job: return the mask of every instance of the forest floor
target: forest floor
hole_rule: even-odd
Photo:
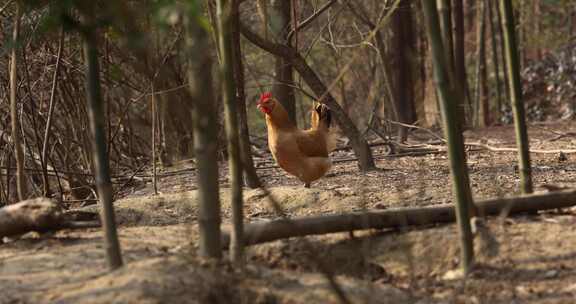
[[[112,273],[107,272],[101,231],[94,229],[63,231],[46,235],[30,233],[0,245],[0,303],[340,303],[327,278],[327,272],[333,273],[344,294],[354,303],[575,303],[576,296],[576,208],[543,212],[506,218],[488,218],[487,226],[499,244],[495,256],[478,249],[476,270],[466,281],[450,279],[450,274],[458,265],[458,235],[454,224],[442,224],[396,230],[357,232],[354,237],[346,233],[282,240],[250,247],[247,253],[248,267],[241,272],[225,262],[217,265],[196,257],[197,240],[195,176],[192,163],[182,163],[162,171],[159,185],[160,195],[154,196],[149,178],[139,178],[116,204],[119,233],[126,266]],[[260,175],[290,217],[345,213],[355,211],[436,205],[452,203],[448,163],[444,152],[402,157],[385,157],[374,147],[379,171],[360,173],[349,151],[334,152],[333,159],[339,159],[329,175],[306,189],[295,179],[276,169],[268,154],[257,160]],[[515,172],[516,154],[475,148],[469,151],[468,161],[474,198],[482,199],[517,195],[519,182]],[[562,160],[558,153],[532,153],[534,181],[537,191],[546,191],[542,185],[576,187],[576,154],[566,154],[567,160]],[[576,123],[536,124],[530,128],[531,147],[544,150],[576,149],[576,137],[559,135],[576,129]],[[504,126],[466,132],[467,141],[482,142],[494,147],[514,147],[513,126]],[[277,218],[262,191],[245,189],[245,214],[248,222],[266,221]],[[226,172],[224,168],[221,175],[224,226],[230,222]],[[84,210],[97,210],[95,205]]]

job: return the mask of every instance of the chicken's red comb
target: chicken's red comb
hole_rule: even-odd
[[[272,97],[272,93],[270,92],[264,92],[266,93],[262,93],[258,102],[259,103],[263,102],[271,98]]]

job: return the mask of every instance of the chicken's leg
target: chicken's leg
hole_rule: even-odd
[[[304,187],[306,188],[310,188],[310,183],[305,183]]]

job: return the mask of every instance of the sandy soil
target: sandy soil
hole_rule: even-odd
[[[248,252],[249,267],[241,271],[224,262],[214,264],[196,257],[196,199],[193,164],[183,164],[163,170],[159,186],[161,194],[153,197],[149,177],[139,178],[121,194],[124,198],[116,202],[121,241],[126,267],[111,273],[107,272],[101,235],[97,229],[66,231],[42,235],[31,233],[0,245],[0,303],[339,303],[338,299],[326,278],[326,273],[332,273],[346,296],[354,303],[572,303],[576,301],[576,218],[572,209],[513,217],[488,219],[487,225],[498,246],[487,249],[478,241],[478,267],[466,281],[450,279],[450,272],[458,266],[457,232],[454,225],[439,225],[391,231],[358,231],[353,238],[347,233],[283,240],[251,247]],[[384,209],[452,203],[446,153],[438,153],[408,157],[385,157],[375,148],[380,170],[361,174],[354,162],[338,162],[328,176],[306,189],[294,178],[288,177],[271,163],[269,157],[258,159],[259,173],[290,217],[341,213],[371,209]],[[515,195],[518,191],[518,179],[515,167],[515,154],[471,149],[468,160],[475,199]],[[557,153],[532,155],[535,185],[576,186],[576,154],[567,154],[567,160],[562,161]],[[533,149],[576,149],[576,137],[557,138],[558,133],[576,129],[576,123],[532,126],[530,132]],[[245,189],[246,218],[249,222],[268,221],[277,217],[260,191]],[[465,133],[468,141],[481,141],[497,147],[514,147],[513,128],[506,126]],[[224,225],[228,224],[229,214],[226,171],[224,167],[221,174]],[[349,151],[334,152],[333,158],[341,160],[352,157]],[[94,205],[85,210],[97,210]]]

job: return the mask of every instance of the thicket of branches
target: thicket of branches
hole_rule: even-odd
[[[418,2],[400,0],[396,11],[386,18],[395,1],[240,1],[240,22],[249,30],[270,42],[286,46],[299,54],[329,90],[329,97],[336,101],[358,130],[364,130],[373,112],[380,119],[431,127],[439,124],[440,115],[432,79],[429,46],[425,38],[422,10]],[[100,1],[96,15],[100,21],[99,56],[110,165],[115,176],[131,174],[150,163],[152,144],[152,104],[156,104],[155,156],[164,166],[180,159],[193,157],[192,105],[186,81],[186,57],[183,53],[184,33],[178,2],[136,1],[111,9],[107,1]],[[82,39],[71,19],[63,23],[54,12],[64,9],[59,5],[49,2],[23,2],[20,38],[15,46],[11,42],[17,1],[7,1],[0,7],[2,52],[0,69],[9,71],[9,55],[13,46],[18,48],[18,111],[25,154],[26,181],[32,193],[43,194],[42,167],[46,165],[52,192],[58,195],[69,194],[71,199],[84,199],[92,193],[91,158],[85,95]],[[465,99],[462,105],[468,127],[498,123],[508,110],[501,31],[496,1],[447,1],[452,31],[451,43],[454,56],[463,51],[468,80],[462,87]],[[286,95],[282,90],[288,88],[287,102],[294,102],[294,117],[300,126],[305,126],[312,99],[320,97],[307,79],[293,64],[242,38],[241,46],[245,80],[246,104],[250,133],[257,137],[264,133],[264,124],[253,105],[260,92],[270,90]],[[523,66],[542,57],[549,51],[570,41],[576,18],[571,12],[575,4],[570,1],[533,1],[516,2],[517,25]],[[0,80],[2,89],[0,109],[2,185],[0,199],[4,204],[15,199],[13,142],[10,127],[8,93],[10,88],[8,73],[1,73]],[[215,24],[215,5],[208,3],[203,9],[209,23]],[[206,50],[217,61],[216,31],[211,31],[210,47]],[[222,115],[220,115],[219,141],[223,157],[226,149]],[[462,3],[463,29],[458,28],[458,3]],[[406,139],[406,128],[400,128],[400,140]],[[464,36],[463,49],[457,44],[459,35]],[[216,88],[216,101],[220,100],[223,92]],[[223,105],[218,101],[218,113],[223,113]]]

